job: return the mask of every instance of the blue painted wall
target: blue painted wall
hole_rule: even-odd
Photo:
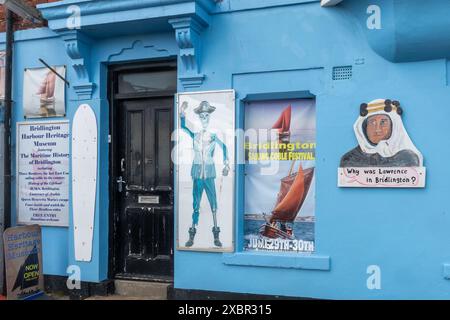
[[[435,298],[450,299],[450,282],[443,277],[443,263],[450,263],[450,205],[447,194],[450,187],[450,175],[447,121],[450,117],[450,109],[445,106],[450,100],[448,49],[438,44],[449,35],[442,11],[449,1],[437,0],[427,6],[427,15],[420,18],[416,24],[405,16],[423,9],[418,0],[368,1],[346,0],[336,8],[321,8],[318,1],[270,0],[254,1],[224,0],[211,15],[210,25],[201,35],[202,49],[200,69],[206,76],[205,83],[192,91],[235,89],[237,94],[236,107],[237,123],[242,123],[243,107],[242,99],[259,97],[263,94],[273,98],[300,96],[304,91],[315,95],[317,105],[316,252],[313,256],[247,253],[242,251],[244,186],[241,168],[237,168],[236,205],[236,237],[238,245],[234,254],[218,254],[175,251],[175,288],[181,288],[321,298]],[[427,173],[427,188],[414,190],[372,189],[337,189],[337,169],[341,156],[357,145],[352,126],[358,115],[359,105],[377,98],[398,99],[404,108],[404,122],[410,136],[424,156]],[[93,106],[100,122],[100,175],[96,211],[93,262],[82,264],[82,278],[86,281],[101,281],[107,278],[108,256],[108,106],[106,94],[106,68],[107,64],[177,56],[178,50],[173,31],[163,28],[156,33],[135,34],[116,36],[114,30],[95,40],[91,47],[90,62],[91,81],[97,84],[92,100],[85,101]],[[52,65],[68,64],[70,82],[74,76],[62,42],[53,32],[46,29],[17,32],[14,81],[15,121],[23,120],[21,100],[23,68],[40,66],[37,59],[42,58]],[[44,273],[64,275],[67,266],[74,263],[72,228],[44,228]],[[368,4],[380,5],[383,30],[370,30],[366,28]],[[368,265],[378,265],[381,269],[381,290],[369,290],[366,285]],[[353,66],[353,76],[350,80],[332,81],[332,69],[336,66]],[[67,117],[70,121],[80,102],[71,90],[67,96]],[[411,50],[410,34],[422,26],[416,49]],[[396,40],[391,38],[397,20],[404,22]],[[436,50],[431,54],[420,44],[424,41]],[[404,16],[396,16],[395,12],[403,12]]]

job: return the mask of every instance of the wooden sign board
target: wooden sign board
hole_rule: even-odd
[[[6,268],[7,295],[8,300],[21,300],[40,293],[44,291],[44,285],[42,269],[42,244],[41,227],[37,225],[26,226],[10,228],[5,231],[3,236]]]

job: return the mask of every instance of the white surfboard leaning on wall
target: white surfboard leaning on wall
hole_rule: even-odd
[[[88,104],[80,105],[74,116],[72,130],[72,193],[73,213],[75,256],[76,261],[90,262],[92,259],[93,235],[94,228],[95,206],[97,183],[98,134],[98,128],[95,113]]]

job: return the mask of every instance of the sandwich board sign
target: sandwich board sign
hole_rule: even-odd
[[[6,270],[7,300],[20,300],[29,299],[44,292],[44,285],[42,269],[42,244],[41,227],[37,225],[25,226],[10,228],[5,231],[3,236],[5,257]]]

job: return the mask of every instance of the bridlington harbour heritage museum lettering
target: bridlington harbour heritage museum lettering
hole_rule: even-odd
[[[69,172],[69,121],[59,121],[50,123],[18,123],[17,148],[17,191],[17,212],[19,224],[38,224],[46,226],[68,226]]]
[[[245,158],[245,187],[247,191],[245,197],[245,214],[244,233],[246,251],[255,251],[259,250],[281,252],[314,253],[315,249],[315,177],[316,141],[316,107],[314,99],[296,99],[292,100],[259,101],[246,104],[245,127],[248,133],[244,144]]]

